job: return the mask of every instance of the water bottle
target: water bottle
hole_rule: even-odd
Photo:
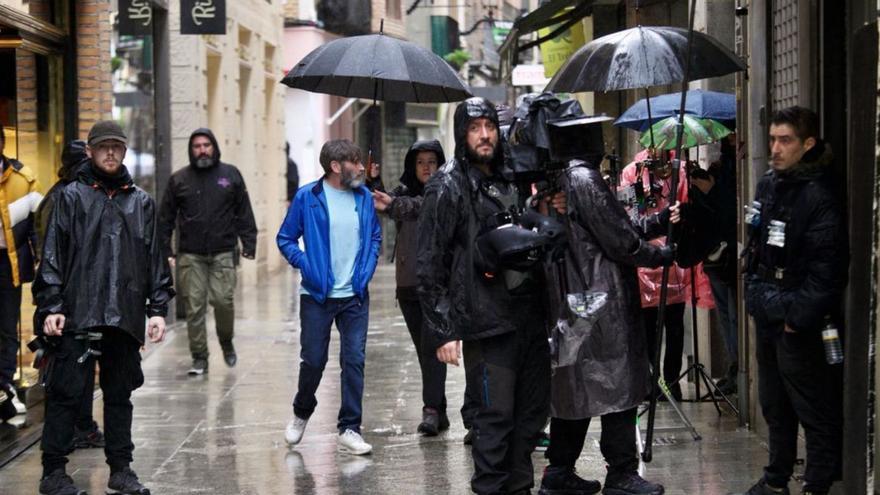
[[[828,364],[833,365],[843,363],[844,357],[838,330],[835,324],[831,321],[830,317],[826,317],[825,325],[822,331],[822,336],[824,347],[826,360]]]

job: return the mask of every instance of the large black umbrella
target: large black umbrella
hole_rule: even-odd
[[[414,102],[451,102],[464,100],[471,96],[468,89],[448,63],[435,54],[413,43],[397,39],[380,33],[337,39],[316,48],[291,69],[281,82],[291,87],[312,92],[385,101]]]
[[[688,29],[672,27],[653,27],[639,26],[607,35],[592,41],[581,48],[566,61],[547,86],[547,91],[560,92],[607,91],[643,88],[724,75],[746,69],[741,59],[713,38],[702,33],[694,32],[689,73],[685,78],[685,64],[688,47]]]

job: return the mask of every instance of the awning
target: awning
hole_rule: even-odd
[[[551,0],[530,13],[514,21],[513,27],[499,49],[499,53],[501,58],[500,73],[502,80],[508,79],[516,62],[516,57],[519,52],[538,45],[555,37],[565,31],[585,17],[592,14],[592,6],[596,0]],[[546,27],[559,25],[557,29],[547,35],[520,45],[519,41],[521,37]],[[568,7],[573,7],[570,11],[560,14],[561,11]]]

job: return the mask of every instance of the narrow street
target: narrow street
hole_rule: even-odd
[[[291,402],[296,382],[298,358],[298,274],[289,269],[264,281],[259,287],[239,287],[235,341],[240,359],[237,368],[226,368],[216,338],[212,336],[209,374],[194,378],[186,375],[190,360],[184,326],[175,326],[164,343],[147,352],[143,365],[147,383],[134,393],[134,469],[155,495],[194,493],[231,494],[468,494],[472,466],[468,448],[462,444],[464,432],[458,413],[464,388],[463,372],[451,370],[447,384],[452,429],[430,440],[415,434],[421,411],[419,367],[403,319],[394,301],[394,266],[382,265],[371,285],[372,309],[367,351],[363,430],[365,439],[374,445],[373,455],[361,457],[337,453],[335,424],[339,401],[338,339],[333,336],[329,361],[318,395],[319,405],[298,448],[289,450],[283,439],[284,428],[291,415]],[[654,461],[647,467],[646,478],[664,483],[669,495],[722,495],[731,490],[747,488],[759,476],[767,455],[765,446],[756,434],[737,428],[735,417],[727,414],[719,417],[711,403],[683,405],[703,439],[695,442],[680,423],[669,405],[660,403]],[[41,471],[39,445],[35,445],[0,471],[0,494],[35,494]],[[67,470],[79,486],[91,493],[104,493],[109,472],[100,449],[74,452]],[[604,467],[598,447],[598,420],[577,467],[580,476],[604,480]],[[534,455],[537,484],[546,461],[539,452]],[[96,401],[95,412],[100,424],[101,400]]]

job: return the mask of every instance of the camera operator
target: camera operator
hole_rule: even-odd
[[[629,211],[630,217],[637,223],[671,205],[670,194],[672,168],[669,161],[675,157],[673,152],[646,150],[636,155],[635,160],[624,168],[621,174],[621,189],[632,188],[638,201]],[[667,304],[664,316],[665,348],[662,366],[662,375],[674,399],[680,402],[682,398],[681,387],[677,380],[681,372],[684,343],[684,315],[687,289],[690,279],[685,269],[674,263],[669,270]],[[654,349],[656,345],[656,329],[661,288],[662,268],[640,267],[637,272],[640,289],[641,312],[647,334],[648,349]],[[676,200],[683,202],[687,200],[686,168],[681,166]],[[665,245],[665,237],[660,237],[651,241],[658,246]],[[654,352],[649,352],[649,359],[655,359]]]
[[[499,133],[499,121],[494,105],[482,98],[471,98],[460,104],[454,114],[455,157],[427,182],[418,228],[418,263],[419,295],[424,312],[426,329],[433,337],[439,360],[458,366],[464,340],[464,361],[469,383],[478,385],[480,402],[474,417],[472,455],[475,466],[470,488],[477,494],[528,494],[534,483],[531,455],[548,413],[550,385],[550,362],[544,305],[544,285],[537,265],[531,269],[491,269],[492,262],[478,247],[480,234],[502,230],[517,234],[517,228],[496,229],[504,224],[503,218],[519,208],[522,197],[529,193],[517,187],[506,169]],[[564,208],[564,196],[555,195],[552,207]]]
[[[842,330],[841,302],[846,283],[848,248],[846,228],[839,199],[834,192],[831,149],[818,138],[819,120],[814,111],[800,107],[789,107],[777,112],[769,123],[771,168],[758,183],[752,210],[746,221],[750,226],[750,238],[746,248],[746,308],[755,321],[759,398],[769,432],[769,462],[761,479],[744,494],[751,495],[789,493],[788,485],[797,455],[798,425],[803,425],[806,439],[806,461],[803,494],[826,494],[841,474],[842,402],[843,378],[842,353],[823,351],[823,339],[836,328]]]
[[[162,254],[155,203],[149,195],[135,185],[123,164],[127,139],[119,125],[112,121],[100,121],[89,131],[87,153],[91,162],[81,170],[76,180],[65,186],[57,196],[46,231],[42,258],[33,288],[39,320],[43,321],[42,332],[54,344],[46,376],[46,410],[41,442],[43,473],[38,492],[48,495],[81,493],[65,471],[67,456],[73,449],[74,427],[88,373],[93,373],[96,359],[100,365],[100,382],[104,397],[105,453],[110,470],[108,489],[116,493],[150,495],[130,466],[134,446],[131,441],[132,407],[130,396],[144,381],[139,350],[147,335],[153,343],[164,338],[167,306],[174,294],[168,263]]]
[[[657,495],[664,493],[664,487],[639,477],[635,430],[637,408],[650,389],[649,361],[642,319],[639,315],[639,289],[635,267],[656,267],[672,263],[673,255],[671,248],[656,245],[646,240],[664,234],[668,221],[679,222],[678,206],[642,218],[638,225],[632,221],[603,178],[598,166],[575,159],[557,181],[568,199],[567,227],[569,246],[564,259],[564,281],[551,279],[551,283],[567,288],[568,293],[608,294],[607,302],[594,314],[596,321],[579,350],[574,365],[555,367],[552,379],[551,428],[551,443],[547,453],[550,463],[545,471],[539,495],[571,494],[584,495],[598,492],[601,487],[598,481],[585,481],[575,474],[574,467],[583,447],[591,417],[600,416],[602,425],[600,448],[608,467],[603,493],[614,495],[646,494]],[[565,301],[554,301],[553,306],[558,307]]]

